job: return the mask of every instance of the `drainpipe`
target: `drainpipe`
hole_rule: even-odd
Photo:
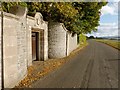
[[[4,88],[4,68],[3,55],[3,13],[2,6],[2,2],[0,2],[1,12],[1,82],[2,86],[1,84],[2,88],[3,90]]]

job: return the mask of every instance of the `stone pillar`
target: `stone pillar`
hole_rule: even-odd
[[[55,22],[49,22],[48,25],[49,23],[48,28],[48,45],[49,49],[48,50],[48,54],[49,58],[62,58],[66,56],[66,35],[67,31],[64,29],[63,24]]]

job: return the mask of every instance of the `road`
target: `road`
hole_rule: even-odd
[[[120,59],[118,56],[119,51],[118,50],[111,47],[105,44],[98,42],[97,42],[94,40],[89,40],[89,45],[85,48],[77,53],[73,58],[61,67],[58,69],[50,73],[36,82],[32,85],[32,88],[118,88],[118,62]]]

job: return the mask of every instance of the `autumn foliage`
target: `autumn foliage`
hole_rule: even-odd
[[[49,21],[49,22],[52,21],[63,23],[64,23],[65,27],[70,31],[74,33],[80,34],[83,33],[90,33],[91,31],[95,31],[97,30],[97,26],[99,26],[100,12],[100,11],[102,7],[103,6],[107,4],[107,2],[3,2],[3,10],[7,12],[9,12],[9,8],[14,5],[18,5],[25,6],[28,8],[28,15],[33,16],[34,16],[36,12],[40,12],[44,16],[44,20]]]

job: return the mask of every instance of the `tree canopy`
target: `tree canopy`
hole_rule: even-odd
[[[100,9],[108,3],[106,2],[7,2],[3,2],[3,10],[7,12],[9,12],[9,8],[14,5],[16,5],[27,6],[28,10],[28,15],[33,16],[35,16],[33,15],[37,12],[43,13],[42,14],[44,18],[44,20],[57,22],[64,23],[65,27],[70,31],[74,33],[80,34],[83,33],[90,33],[91,31],[95,31],[97,30],[97,26],[99,26],[100,13]]]

